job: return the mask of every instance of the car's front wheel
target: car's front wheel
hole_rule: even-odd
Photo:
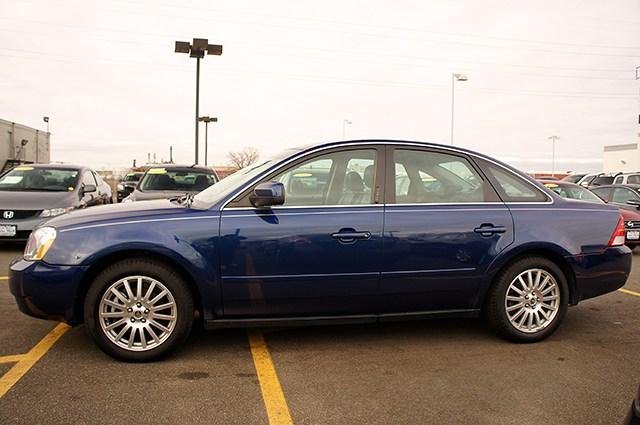
[[[88,290],[84,306],[84,318],[88,331],[100,348],[108,354],[120,360],[137,362],[154,360],[166,354],[185,340],[191,329],[194,317],[193,297],[183,278],[171,268],[160,262],[138,258],[118,262],[108,267],[97,276]]]
[[[518,342],[534,342],[542,340],[550,335],[558,328],[567,310],[569,293],[566,277],[560,268],[550,260],[540,257],[525,257],[512,264],[499,274],[488,295],[485,311],[489,323],[497,334],[510,340]]]

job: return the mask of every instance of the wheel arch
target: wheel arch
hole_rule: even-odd
[[[125,249],[108,253],[95,260],[84,273],[80,282],[74,303],[73,320],[74,325],[82,323],[83,319],[84,301],[89,288],[96,276],[108,266],[122,260],[140,257],[138,258],[151,259],[160,262],[174,269],[183,278],[192,294],[194,302],[194,308],[198,315],[202,318],[204,309],[203,298],[200,289],[196,283],[196,279],[188,270],[185,266],[175,259],[153,250],[147,249]]]
[[[536,246],[524,247],[501,257],[492,264],[488,272],[490,277],[486,288],[482,293],[477,305],[484,308],[487,295],[500,273],[513,264],[523,258],[528,257],[539,257],[547,259],[557,265],[562,271],[567,281],[569,292],[569,305],[577,305],[576,277],[574,272],[569,263],[565,257],[565,253],[558,247],[546,245],[544,246]]]

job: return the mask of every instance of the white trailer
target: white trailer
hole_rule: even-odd
[[[23,163],[46,163],[50,162],[50,133],[42,131],[20,124],[0,119],[0,174],[14,166]]]

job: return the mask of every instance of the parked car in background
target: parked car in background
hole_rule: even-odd
[[[600,203],[607,202],[600,197],[595,192],[606,188],[597,188],[592,191],[582,186],[563,181],[559,182],[555,181],[541,180],[539,181],[548,188],[564,198]],[[620,207],[620,212],[623,218],[625,227],[625,244],[633,249],[640,244],[640,211],[633,207],[630,208],[626,205],[622,206],[616,205]]]
[[[0,175],[0,242],[7,241],[25,241],[34,227],[45,220],[72,210],[111,202],[111,190],[93,170],[85,167],[62,164],[32,164],[18,166]]]
[[[624,244],[624,226],[618,209],[607,204],[563,199],[523,173],[489,157],[461,148],[427,143],[375,140],[331,143],[286,151],[277,156],[239,171],[190,198],[127,203],[71,213],[53,219],[33,232],[23,257],[10,265],[10,288],[20,309],[27,314],[76,324],[84,322],[97,345],[111,356],[128,361],[152,360],[183,344],[191,329],[197,312],[207,328],[297,325],[313,323],[360,323],[445,316],[478,316],[482,311],[496,334],[516,342],[537,342],[551,335],[562,322],[569,305],[616,290],[625,284],[631,268],[631,252]],[[149,176],[171,176],[169,168],[157,171],[149,170],[136,189],[147,190],[143,180]],[[178,170],[174,174],[182,179],[192,171]]]
[[[125,198],[131,194],[137,185],[139,181],[144,174],[144,171],[135,171],[126,174],[122,180],[117,184],[117,202],[121,202]]]
[[[640,207],[640,185],[632,184],[627,184],[625,185],[608,185],[597,187],[591,189],[594,193],[607,202],[629,210],[638,210]]]
[[[628,413],[623,424],[624,425],[640,425],[640,387],[639,387],[635,398],[632,403]]]
[[[588,188],[592,188],[605,185],[609,185],[613,183],[614,179],[614,176],[603,174],[599,174],[588,182],[588,183],[585,181],[581,183],[580,184],[587,187]]]
[[[640,184],[640,173],[634,172],[636,173],[624,173],[616,175],[614,179],[613,184]]]
[[[584,173],[578,173],[576,174],[571,174],[567,176],[566,176],[561,180],[571,183],[577,183],[588,174]]]
[[[160,166],[149,168],[141,178],[131,194],[122,200],[126,202],[159,199],[167,199],[197,193],[216,183],[218,179],[214,171],[210,168],[198,166],[187,166],[164,164]]]

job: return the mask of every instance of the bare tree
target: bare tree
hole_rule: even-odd
[[[229,152],[228,157],[229,163],[234,167],[240,169],[250,165],[257,161],[259,154],[257,149],[252,147],[247,147],[240,151],[234,152]]]

